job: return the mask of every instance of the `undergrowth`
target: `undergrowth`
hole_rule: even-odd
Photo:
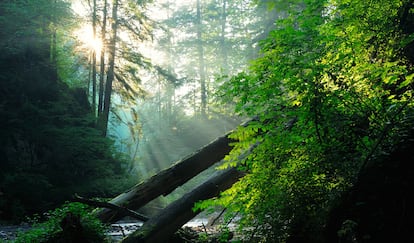
[[[109,242],[105,235],[105,227],[96,217],[91,214],[91,208],[86,205],[79,203],[66,203],[61,207],[53,210],[45,214],[46,220],[42,221],[40,216],[35,216],[29,219],[32,226],[30,230],[23,232],[19,232],[14,242],[15,243],[24,243],[31,242],[48,243],[71,242],[86,242],[90,243],[97,242],[95,243]]]

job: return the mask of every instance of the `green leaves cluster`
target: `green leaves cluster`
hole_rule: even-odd
[[[266,239],[271,242],[302,238],[318,242],[323,221],[334,199],[354,182],[360,170],[377,160],[400,139],[405,120],[412,110],[412,89],[413,75],[410,50],[411,36],[406,25],[409,21],[412,5],[411,1],[395,0],[365,1],[355,0],[293,0],[288,2],[285,9],[276,2],[274,7],[289,14],[276,22],[276,27],[261,44],[262,50],[261,56],[252,63],[249,71],[236,76],[221,88],[228,101],[235,102],[237,112],[243,116],[258,117],[258,121],[246,127],[240,127],[232,136],[239,141],[227,159],[230,165],[239,164],[248,174],[215,202],[243,214],[245,223],[256,225]],[[240,156],[254,144],[258,146],[240,163]]]
[[[19,232],[18,236],[13,242],[17,243],[36,242],[71,242],[71,235],[66,235],[62,227],[62,220],[69,215],[73,215],[73,217],[79,218],[82,229],[82,242],[94,242],[98,243],[105,242],[105,226],[95,217],[90,213],[92,208],[80,203],[66,203],[60,207],[48,212],[47,214],[47,220],[42,222],[39,218],[35,218],[31,219],[32,222],[31,229],[25,232]]]

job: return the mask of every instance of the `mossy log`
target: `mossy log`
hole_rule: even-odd
[[[225,157],[232,149],[231,143],[236,142],[228,137],[231,131],[223,136],[216,139],[207,145],[203,147],[189,156],[175,163],[170,167],[165,169],[141,183],[137,184],[129,190],[110,200],[109,203],[125,208],[136,210],[140,208],[149,202],[161,195],[166,195],[170,193],[177,187],[182,185],[186,182]],[[127,215],[122,211],[105,208],[97,210],[95,215],[104,223],[115,222]]]
[[[134,242],[147,243],[160,243],[167,242],[174,233],[187,222],[197,215],[198,212],[193,211],[192,209],[195,203],[199,201],[204,200],[218,196],[220,192],[224,191],[232,186],[244,174],[235,168],[229,168],[223,171],[219,171],[209,179],[179,199],[170,204],[157,215],[144,223],[143,226],[123,240],[122,243],[130,243]]]

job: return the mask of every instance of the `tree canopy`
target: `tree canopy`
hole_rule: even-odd
[[[215,202],[243,215],[244,223],[254,226],[270,242],[283,242],[287,239],[299,239],[318,242],[322,240],[321,232],[328,213],[334,201],[356,181],[361,172],[379,162],[410,134],[408,124],[412,124],[412,86],[414,74],[412,69],[413,17],[413,1],[391,0],[370,1],[348,0],[313,0],[293,1],[258,2],[283,13],[266,39],[262,41],[260,57],[253,62],[248,71],[238,74],[222,86],[221,91],[226,100],[236,103],[236,111],[242,116],[257,117],[257,122],[246,127],[241,127],[231,137],[240,141],[227,159],[227,166],[238,166],[247,172],[246,176]],[[236,159],[253,144],[258,144],[251,154],[241,163]],[[205,202],[199,206],[210,205]]]

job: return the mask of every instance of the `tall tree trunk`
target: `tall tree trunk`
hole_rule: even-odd
[[[103,43],[103,45],[101,49],[100,58],[100,71],[99,82],[98,113],[98,117],[101,117],[103,112],[103,105],[104,89],[104,85],[105,65],[105,53],[107,44],[106,41],[106,32],[107,12],[107,0],[104,0],[103,13],[102,25],[101,34],[101,40]]]
[[[94,47],[92,49],[92,104],[93,114],[96,115],[96,90],[97,86],[96,73],[97,75],[96,68],[96,51]],[[96,38],[96,21],[97,23],[96,8],[97,10],[96,0],[93,0],[93,14],[92,19],[93,37],[94,41]]]
[[[201,114],[203,118],[206,117],[207,101],[206,79],[205,69],[204,56],[203,44],[202,35],[202,28],[201,7],[201,0],[197,0],[197,15],[196,19],[197,27],[197,41],[199,68],[200,87],[201,91]]]
[[[167,81],[166,90],[167,99],[166,110],[166,114],[169,127],[170,126],[174,123],[175,119],[174,114],[175,91],[176,85],[173,80],[169,80]],[[168,65],[167,70],[168,74],[173,72],[172,62],[173,64],[172,41],[172,34],[170,30],[167,30],[168,40]],[[171,2],[167,1],[167,19],[170,19],[170,14],[171,10],[170,7],[170,3]]]
[[[58,70],[57,49],[57,25],[56,27],[57,18],[54,11],[57,6],[57,0],[54,0],[52,4],[52,9],[50,23],[47,25],[45,33],[49,33],[50,32],[49,55],[50,59],[50,63],[52,64],[53,72],[53,79],[56,80],[58,79]]]
[[[226,34],[227,14],[227,0],[223,0],[222,7],[222,17],[221,22],[222,20],[221,33],[221,47],[222,67],[222,68],[225,74],[226,73],[229,71],[227,51],[226,40]]]
[[[167,96],[165,117],[168,125],[170,126],[172,125],[174,120],[175,120],[173,116],[174,99],[175,93],[175,85],[171,82],[173,81],[167,81],[166,90],[166,96]]]
[[[110,39],[109,46],[109,55],[108,59],[109,65],[106,82],[104,94],[103,114],[100,120],[101,124],[101,128],[104,136],[106,136],[108,127],[109,117],[111,102],[112,89],[112,85],[115,75],[114,73],[115,69],[116,44],[117,40],[118,20],[118,0],[113,0],[112,3],[113,8],[112,9],[112,18],[111,33],[112,35]]]
[[[51,44],[51,52],[50,54],[51,58],[51,62],[53,66],[53,71],[56,79],[58,79],[58,68],[57,51],[57,37],[56,28],[54,27],[52,31],[52,34],[51,39],[52,37]]]

